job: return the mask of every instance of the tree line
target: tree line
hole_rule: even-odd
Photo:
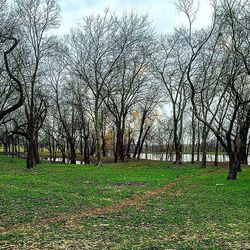
[[[139,15],[133,12],[119,16],[106,9],[102,14],[88,16],[65,36],[55,35],[54,30],[59,27],[61,12],[57,0],[16,0],[10,5],[7,0],[0,0],[0,64],[0,76],[1,88],[0,110],[1,140],[7,152],[11,146],[13,152],[20,152],[20,144],[27,152],[27,168],[31,168],[40,161],[39,150],[46,148],[50,151],[50,158],[54,158],[59,150],[64,162],[68,157],[71,164],[76,164],[76,154],[79,150],[85,164],[90,163],[90,155],[96,155],[96,165],[101,165],[103,156],[112,155],[115,163],[131,157],[138,159],[151,142],[151,147],[175,154],[174,160],[177,164],[181,163],[184,148],[190,150],[194,162],[196,152],[202,153],[202,166],[206,167],[208,147],[216,151],[217,163],[219,150],[222,149],[229,157],[229,170],[228,179],[236,179],[242,163],[246,163],[249,149],[250,101],[250,12],[250,4],[243,0],[228,0],[212,1],[213,13],[210,26],[197,30],[194,25],[199,5],[193,0],[180,0],[176,2],[177,9],[185,15],[187,25],[177,28],[170,34],[157,34],[148,17]]]

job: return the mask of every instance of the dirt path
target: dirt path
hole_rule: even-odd
[[[95,208],[91,208],[78,213],[73,215],[69,214],[63,214],[59,216],[53,218],[49,218],[44,220],[40,222],[23,224],[15,224],[11,229],[0,228],[0,233],[7,233],[15,231],[25,231],[39,227],[49,227],[50,224],[63,222],[65,225],[75,223],[73,222],[77,220],[86,217],[105,214],[122,210],[131,207],[135,205],[140,205],[145,202],[151,198],[155,197],[166,191],[170,190],[177,185],[193,178],[193,176],[187,177],[174,181],[154,190],[146,192],[142,194],[133,196],[120,202],[106,206]],[[220,172],[217,170],[214,170],[203,173],[196,175],[199,176],[205,176],[213,174],[217,174]]]

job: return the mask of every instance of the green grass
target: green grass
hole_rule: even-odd
[[[102,167],[59,164],[40,164],[31,171],[26,170],[24,161],[16,158],[0,156],[0,249],[246,249],[250,248],[249,240],[250,188],[250,168],[244,168],[237,181],[226,181],[227,170],[220,168],[211,167],[204,169],[197,165],[186,165],[178,166],[163,162],[144,161],[140,162],[130,162],[123,164],[106,164]],[[158,195],[132,206],[115,211],[84,216],[79,215],[93,208],[99,208],[123,202],[136,195],[141,197],[145,192],[154,190],[170,183],[188,177],[189,178]],[[70,219],[56,222],[52,219],[61,217]],[[76,216],[72,220],[70,216]]]

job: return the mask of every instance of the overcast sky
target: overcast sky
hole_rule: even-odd
[[[61,6],[62,10],[62,22],[59,31],[60,34],[67,33],[71,27],[75,27],[82,19],[85,16],[93,14],[102,14],[105,8],[109,8],[111,12],[114,12],[121,16],[123,12],[134,10],[139,14],[147,14],[152,22],[157,32],[161,33],[165,33],[173,31],[173,27],[177,27],[184,23],[185,18],[181,15],[177,11],[174,4],[174,0],[60,0],[59,2]],[[197,17],[196,23],[196,27],[201,27],[205,26],[209,23],[210,19],[211,12],[211,8],[209,4],[209,0],[200,0],[200,10]]]

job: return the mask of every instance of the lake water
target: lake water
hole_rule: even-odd
[[[45,159],[48,161],[55,162],[62,163],[63,159],[61,158],[55,158],[55,161],[54,160],[54,159],[49,158]],[[79,165],[83,165],[84,163],[85,162],[77,161],[76,160],[76,164]],[[65,163],[70,163],[70,160],[67,158],[65,158]]]
[[[171,160],[169,154],[167,158],[166,159],[166,154],[158,153],[148,153],[147,155],[144,153],[141,154],[141,159],[145,159],[163,161],[169,161]],[[218,162],[229,162],[229,159],[228,155],[218,155]],[[191,154],[182,154],[182,161],[185,162],[191,162],[192,156]],[[207,154],[207,162],[214,162],[215,160],[215,155],[213,155],[209,154],[208,156]],[[173,153],[172,161],[175,161],[175,156]],[[197,161],[197,154],[195,154],[194,160]],[[200,154],[200,162],[202,159],[202,154]],[[250,162],[250,156],[248,156],[248,162]]]
[[[171,160],[169,154],[167,158],[166,159],[166,154],[158,153],[147,153],[149,154],[142,153],[140,158],[143,159],[153,160],[162,161],[175,161],[175,157],[174,153]],[[182,154],[182,161],[185,162],[191,162],[192,156],[191,154]],[[218,155],[218,162],[229,162],[229,157],[226,155]],[[215,160],[215,155],[213,155],[209,154],[208,156],[207,154],[207,162],[214,162]],[[55,162],[62,162],[62,158],[57,158],[56,157]],[[77,165],[81,165],[85,163],[77,160],[76,163]],[[65,158],[65,163],[70,163],[69,159]],[[195,156],[194,160],[197,161],[197,154],[195,154]],[[45,160],[52,161],[53,161],[53,159],[48,158]],[[202,154],[200,154],[200,162],[202,159]],[[250,156],[248,156],[248,162],[250,162]]]

